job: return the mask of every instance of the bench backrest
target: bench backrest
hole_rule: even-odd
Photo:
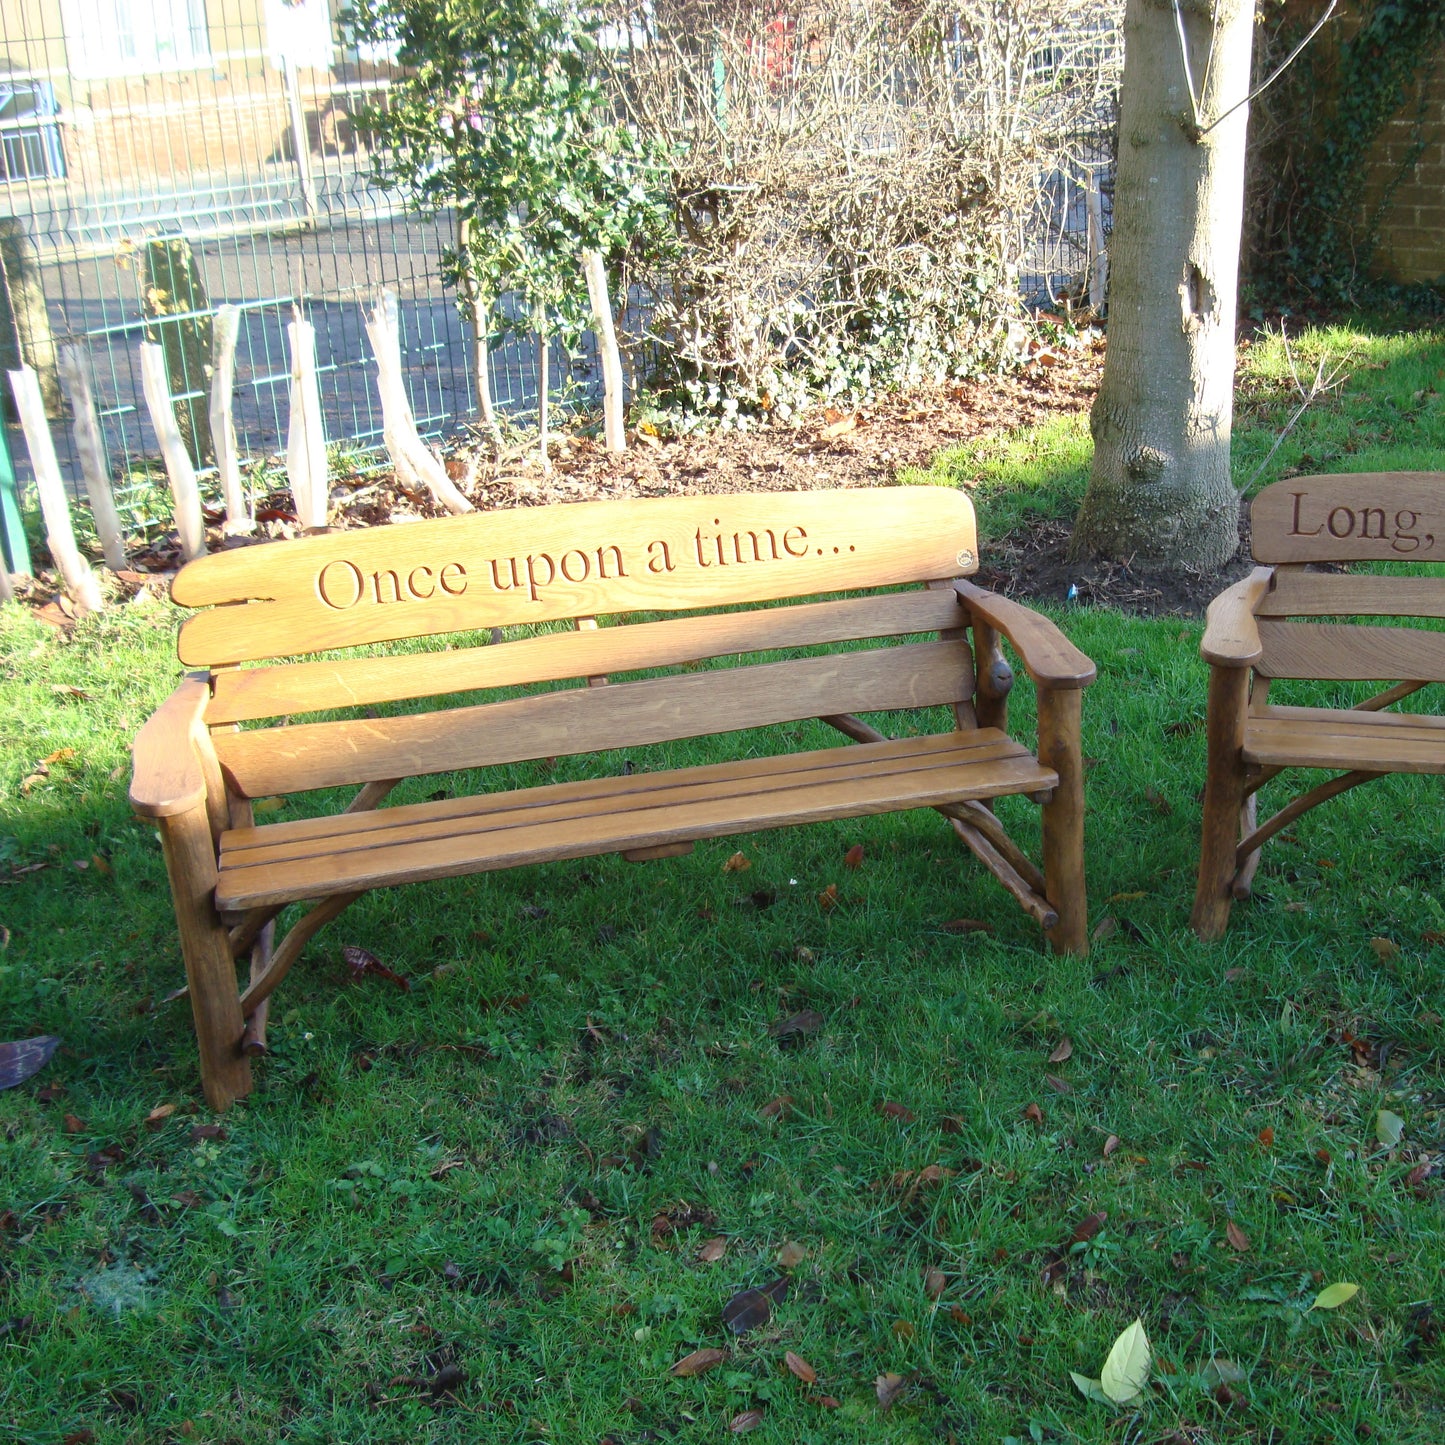
[[[961,622],[953,590],[901,592],[599,627],[592,620],[621,613],[690,611],[951,578],[977,570],[973,507],[953,489],[913,487],[869,491],[786,493],[588,503],[476,514],[238,549],[196,560],[177,574],[172,596],[182,605],[207,608],[182,625],[179,654],[185,663],[213,668],[213,695],[206,716],[221,765],[242,797],[374,781],[687,737],[832,714],[963,702],[974,681],[968,647],[959,637],[673,675],[600,687],[569,687],[437,711],[233,730],[232,723],[661,668],[741,654],[952,630]],[[242,664],[442,634],[567,620],[583,628],[452,650],[281,662],[257,668]]]
[[[1382,680],[1445,681],[1445,631],[1299,619],[1374,617],[1445,618],[1445,516],[1445,473],[1381,473],[1298,477],[1262,489],[1251,506],[1252,552],[1257,562],[1276,565],[1274,586],[1255,608],[1264,653],[1255,669],[1265,677],[1335,680]],[[1381,562],[1426,563],[1436,575],[1379,575],[1307,571],[1307,564]]]

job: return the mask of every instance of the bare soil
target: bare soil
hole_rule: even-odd
[[[1103,363],[1101,340],[1074,351],[1044,351],[1020,371],[885,399],[855,412],[820,410],[793,427],[765,427],[744,432],[715,430],[672,437],[633,432],[626,453],[612,455],[591,435],[563,435],[553,449],[551,470],[543,472],[536,444],[499,453],[490,444],[458,445],[447,458],[448,471],[480,509],[497,509],[596,499],[890,485],[906,467],[926,467],[938,451],[965,442],[1011,433],[1058,415],[1080,413],[1092,402]],[[1217,591],[1248,569],[1247,547],[1222,574],[1153,576],[1114,562],[1071,563],[1067,557],[1070,522],[1042,519],[1025,531],[991,543],[978,579],[982,585],[1023,600],[1075,601],[1138,613],[1198,616]],[[441,514],[429,494],[407,491],[390,472],[356,476],[333,484],[333,520],[341,528],[382,525]],[[288,493],[280,492],[259,502],[256,538],[223,538],[216,524],[208,534],[211,546],[253,545],[299,532]],[[157,583],[179,565],[178,541],[172,533],[131,551],[133,571],[117,579],[127,591]],[[48,619],[64,626],[72,611],[47,573],[20,593]]]

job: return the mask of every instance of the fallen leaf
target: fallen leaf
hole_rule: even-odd
[[[1091,935],[1091,941],[1098,943],[1104,942],[1115,935],[1118,931],[1118,924],[1116,918],[1106,914],[1095,927]]]
[[[830,884],[816,896],[820,908],[825,912],[829,912],[836,908],[839,902],[837,884]]]
[[[1251,1247],[1250,1240],[1243,1230],[1234,1220],[1229,1219],[1226,1226],[1226,1237],[1231,1248],[1240,1253],[1248,1252]]]
[[[728,1248],[728,1239],[724,1236],[715,1236],[703,1242],[697,1252],[697,1257],[700,1262],[709,1263],[717,1262],[723,1258]]]
[[[788,1095],[780,1095],[762,1106],[758,1111],[760,1118],[776,1118],[785,1117],[790,1113],[793,1102],[792,1097]]]
[[[1309,1309],[1333,1310],[1347,1302],[1359,1292],[1360,1285],[1348,1282],[1339,1282],[1328,1286],[1319,1292]]]
[[[844,865],[855,870],[862,866],[864,859],[864,849],[862,844],[855,844],[846,851],[844,858]]]
[[[1147,895],[1143,890],[1136,890],[1117,893],[1110,896],[1106,901],[1111,904],[1122,902],[1138,901],[1144,899]]]
[[[1067,1094],[1074,1092],[1073,1086],[1066,1080],[1056,1075],[1047,1074],[1043,1077],[1046,1085],[1058,1093]]]
[[[280,810],[286,806],[286,798],[279,796],[271,796],[253,800],[252,805],[253,814],[269,814]]]
[[[1064,1036],[1059,1043],[1048,1056],[1047,1063],[1058,1064],[1068,1061],[1073,1055],[1073,1046],[1071,1040],[1068,1036]]]
[[[1095,1402],[1110,1405],[1114,1403],[1104,1391],[1100,1380],[1085,1376],[1078,1372],[1070,1370],[1070,1377],[1085,1398]]]
[[[1103,1157],[1108,1158],[1120,1147],[1120,1138],[1115,1134],[1110,1134],[1104,1142],[1102,1151]]]
[[[172,1103],[157,1106],[149,1112],[144,1122],[146,1128],[153,1132],[160,1129],[166,1119],[175,1112],[176,1105]]]
[[[964,1131],[964,1119],[958,1115],[942,1115],[939,1121],[939,1128],[942,1133],[952,1135],[961,1135]]]
[[[837,1398],[830,1395],[822,1395],[818,1396],[810,1397],[810,1402],[823,1408],[832,1409],[836,1409],[841,1408],[841,1403]]]
[[[1405,1122],[1402,1117],[1388,1110],[1377,1111],[1375,1129],[1377,1139],[1381,1145],[1387,1148],[1394,1148],[1401,1142],[1405,1129]]]
[[[1151,1350],[1141,1319],[1137,1318],[1115,1341],[1101,1371],[1100,1387],[1114,1404],[1125,1404],[1140,1396],[1149,1377],[1151,1361]]]
[[[905,1340],[911,1340],[915,1338],[917,1333],[916,1328],[911,1322],[904,1320],[896,1320],[891,1327],[895,1337]]]
[[[904,1123],[912,1123],[915,1119],[914,1113],[904,1105],[894,1102],[881,1102],[876,1107],[876,1111],[880,1116],[894,1118]]]
[[[1071,1237],[1071,1243],[1077,1244],[1086,1242],[1094,1237],[1108,1219],[1108,1212],[1101,1210],[1087,1216],[1080,1221],[1075,1227]]]
[[[878,1375],[875,1381],[875,1391],[880,1406],[883,1412],[888,1412],[906,1387],[907,1382],[906,1377],[890,1373]]]
[[[784,1361],[787,1368],[794,1376],[804,1383],[810,1385],[816,1383],[818,1376],[813,1366],[794,1352],[790,1350],[785,1353]]]
[[[778,1250],[775,1257],[777,1263],[782,1269],[794,1269],[807,1258],[807,1250],[801,1245],[793,1241],[786,1241]]]
[[[821,1028],[825,1022],[824,1016],[815,1009],[803,1009],[770,1026],[768,1032],[771,1037],[779,1039],[812,1034]]]
[[[1272,1147],[1274,1142],[1275,1134],[1273,1127],[1266,1125],[1259,1133],[1257,1137],[1259,1142],[1262,1147],[1267,1149]]]
[[[37,1036],[26,1040],[0,1043],[0,1090],[14,1087],[37,1073],[50,1059],[61,1042],[58,1036]]]
[[[1172,805],[1155,787],[1149,786],[1145,790],[1145,797],[1154,810],[1162,816],[1170,816],[1173,811]]]
[[[41,760],[42,765],[51,765],[72,760],[75,756],[75,749],[71,747],[66,747],[57,750],[48,755]]]
[[[727,1301],[722,1312],[724,1322],[732,1333],[739,1336],[769,1321],[774,1300],[780,1302],[786,1293],[788,1281],[784,1276],[759,1289],[746,1289],[738,1292]]]
[[[1427,1160],[1415,1165],[1405,1176],[1405,1183],[1412,1188],[1416,1188],[1429,1178],[1435,1168],[1433,1162]]]
[[[946,1289],[946,1277],[942,1271],[936,1268],[930,1268],[925,1272],[924,1281],[924,1290],[928,1298],[935,1300],[939,1299]]]
[[[723,863],[723,871],[730,873],[746,871],[751,867],[751,861],[739,850],[732,855]]]
[[[946,922],[941,925],[942,931],[952,934],[960,935],[978,932],[992,932],[992,927],[987,923],[973,918],[958,918]]]
[[[1387,963],[1396,957],[1400,951],[1399,946],[1393,941],[1384,937],[1374,937],[1369,940],[1369,947],[1381,963]]]
[[[196,1143],[210,1141],[224,1142],[228,1137],[228,1133],[225,1127],[219,1124],[203,1124],[194,1126],[190,1131],[189,1136],[191,1142]]]
[[[853,431],[858,426],[858,412],[852,412],[838,417],[823,428],[820,433],[820,439],[831,440]]]
[[[63,1118],[63,1124],[64,1132],[71,1134],[77,1134],[85,1131],[85,1126],[82,1120],[72,1113],[66,1113]]]
[[[376,976],[394,984],[404,992],[410,989],[410,981],[384,965],[369,951],[358,946],[349,945],[342,948],[342,956],[348,970],[351,981],[356,982],[370,975]]]
[[[50,687],[53,693],[62,697],[72,697],[84,700],[91,700],[92,694],[77,686],[70,684],[51,683]]]
[[[1023,1111],[1023,1118],[1037,1127],[1042,1127],[1044,1122],[1043,1111],[1036,1102],[1030,1102]]]
[[[749,1409],[738,1414],[731,1420],[728,1428],[731,1433],[747,1433],[759,1427],[763,1422],[763,1413],[757,1409]]]
[[[672,1376],[684,1378],[700,1375],[728,1359],[730,1354],[727,1350],[715,1347],[704,1347],[696,1350],[674,1364],[669,1372]]]

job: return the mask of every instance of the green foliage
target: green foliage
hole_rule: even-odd
[[[487,306],[509,290],[522,294],[526,325],[573,339],[589,322],[580,255],[596,249],[616,265],[631,246],[657,244],[665,234],[665,214],[658,203],[659,158],[655,147],[615,117],[595,66],[598,18],[569,0],[359,0],[347,17],[358,40],[398,44],[403,75],[357,121],[376,138],[376,178],[425,211],[455,210],[460,244],[442,253],[444,279]]]
[[[1263,219],[1252,241],[1254,281],[1273,297],[1337,302],[1358,298],[1369,289],[1367,274],[1393,189],[1414,164],[1425,144],[1421,123],[1424,83],[1439,63],[1445,38],[1445,6],[1438,0],[1360,0],[1352,7],[1360,23],[1334,44],[1328,31],[1311,44],[1260,108],[1266,140],[1256,148],[1254,171]],[[1387,124],[1414,104],[1414,143],[1379,196],[1368,196],[1367,157]],[[1301,38],[1316,16],[1288,8],[1263,49],[1260,64],[1269,67]]]

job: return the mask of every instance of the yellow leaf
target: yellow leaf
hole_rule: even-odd
[[[1381,1109],[1376,1116],[1376,1136],[1380,1144],[1387,1148],[1393,1148],[1401,1142],[1405,1128],[1405,1121],[1398,1115],[1388,1110]]]
[[[1141,1319],[1136,1319],[1115,1341],[1101,1371],[1100,1387],[1114,1404],[1127,1404],[1140,1395],[1149,1378],[1151,1362],[1151,1350]]]
[[[1326,1287],[1319,1293],[1309,1308],[1316,1309],[1331,1310],[1337,1308],[1347,1302],[1357,1294],[1360,1288],[1357,1284],[1346,1282],[1339,1282]]]

